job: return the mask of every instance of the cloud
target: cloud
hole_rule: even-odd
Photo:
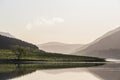
[[[32,26],[32,25],[33,24],[29,23],[24,27],[28,30],[31,30]]]
[[[64,22],[64,19],[59,17],[55,17],[54,19],[53,17],[53,21],[56,23],[60,23]]]
[[[50,19],[48,18],[41,18],[36,21],[37,24],[35,25],[39,24],[37,25],[52,25],[64,22],[64,19],[59,17],[54,17]]]
[[[63,21],[64,23],[64,19],[60,17],[47,18],[41,17],[42,18],[38,18],[32,21],[31,20],[31,24],[30,21],[26,26],[27,31],[28,30],[32,30],[30,29],[34,27],[32,26],[36,27],[37,25],[37,27],[42,26],[49,26],[62,23]]]

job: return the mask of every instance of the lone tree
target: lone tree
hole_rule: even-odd
[[[16,45],[18,46],[14,46],[12,50],[13,52],[16,56],[18,60],[22,59],[22,57],[24,57],[28,52],[29,54],[29,50],[31,49],[24,47],[20,46]]]

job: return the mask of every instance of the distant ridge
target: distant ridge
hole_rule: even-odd
[[[74,53],[73,54],[77,55],[92,56],[96,57],[109,58],[120,58],[120,27],[117,28],[107,33],[93,42],[87,45],[85,48]]]
[[[14,36],[9,33],[5,32],[0,32],[0,35],[12,38],[16,38]]]
[[[38,45],[39,49],[49,52],[60,53],[66,54],[70,54],[70,53],[74,52],[74,49],[75,51],[78,47],[79,48],[83,46],[80,44],[67,44],[59,42],[47,42],[49,43],[40,44]]]
[[[19,45],[19,46],[28,47],[32,49],[38,49],[38,47],[30,43],[17,39],[4,36],[0,35],[0,49],[10,49],[14,46]]]

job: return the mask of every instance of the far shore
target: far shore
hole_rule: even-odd
[[[34,64],[47,63],[76,63],[81,64],[79,63],[83,64],[82,63],[90,64],[88,63],[92,64],[99,63],[97,64],[102,63],[108,63],[108,61],[75,61],[77,62],[73,61],[55,61],[41,60],[33,60],[27,59],[23,59],[17,60],[19,59],[0,59],[0,64]]]

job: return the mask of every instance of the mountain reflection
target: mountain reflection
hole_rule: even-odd
[[[39,64],[0,64],[0,80],[4,80],[11,79],[13,78],[22,76],[36,71],[37,70],[50,69],[54,69],[69,68],[73,68],[86,67],[90,67],[104,65],[104,63],[41,63]]]

